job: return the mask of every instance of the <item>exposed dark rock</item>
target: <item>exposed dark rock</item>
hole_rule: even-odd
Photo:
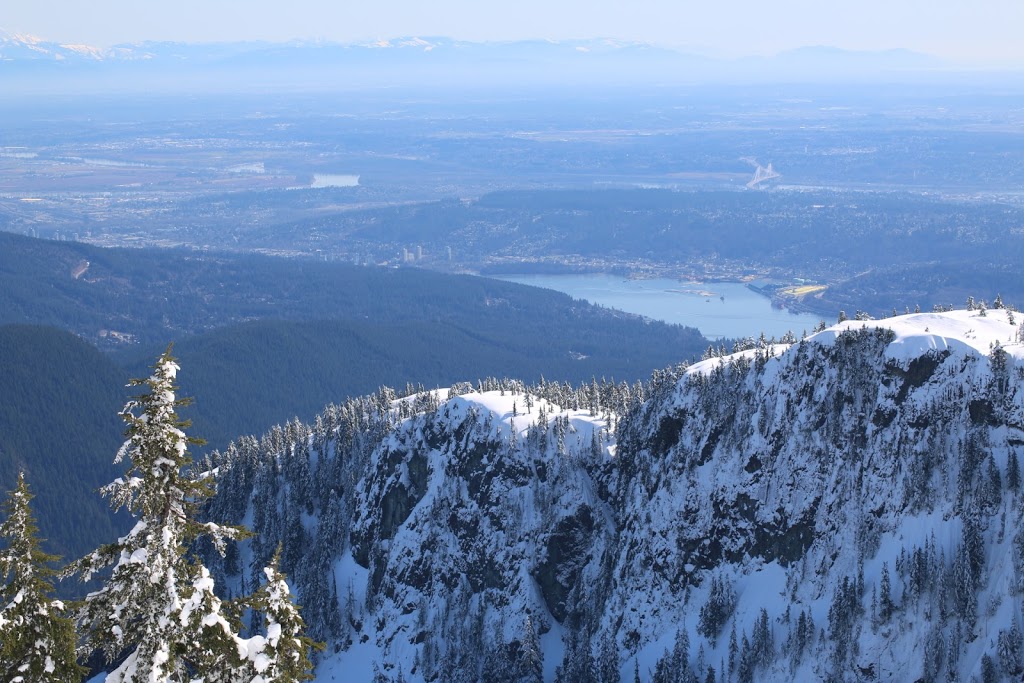
[[[987,399],[977,399],[971,401],[968,406],[970,418],[973,423],[980,425],[997,426],[1001,422],[997,419],[995,408],[991,401]]]
[[[547,540],[545,558],[536,568],[534,576],[537,581],[549,610],[556,620],[563,621],[567,615],[567,606],[566,602],[570,592],[579,579],[580,572],[590,559],[591,536],[595,528],[595,521],[590,508],[585,506],[578,509],[575,514],[560,520]]]

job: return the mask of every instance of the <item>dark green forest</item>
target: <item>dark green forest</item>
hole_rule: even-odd
[[[647,323],[573,299],[562,293],[466,275],[451,275],[410,268],[380,268],[311,260],[184,250],[134,249],[103,249],[79,243],[47,241],[0,232],[0,323],[33,323],[63,327],[99,344],[112,344],[99,333],[106,329],[133,335],[138,342],[159,344],[226,325],[260,319],[295,320],[371,320],[377,323],[446,322],[482,333],[517,330],[521,338],[538,332],[546,340],[561,335],[578,339],[576,352],[587,355],[587,343],[601,344],[592,336],[649,338],[652,333],[666,341],[671,340],[687,356],[705,345],[697,330]],[[88,267],[77,278],[73,275],[87,263]]]
[[[102,542],[112,540],[117,527],[106,502],[98,494],[98,488],[112,480],[122,470],[111,462],[122,441],[123,426],[118,414],[128,395],[124,370],[98,350],[68,332],[40,326],[0,325],[0,484],[5,492],[14,488],[19,470],[23,470],[37,496],[33,504],[49,549],[70,559]]]
[[[381,386],[430,388],[489,377],[515,376],[526,381],[586,382],[595,377],[631,382],[649,377],[652,371],[699,355],[709,344],[696,330],[652,321],[576,301],[560,293],[469,276],[444,275],[415,269],[386,269],[253,256],[213,255],[183,251],[114,250],[0,234],[0,486],[9,491],[23,468],[38,497],[39,521],[50,550],[71,557],[112,538],[117,527],[96,490],[121,472],[112,462],[124,430],[117,414],[132,392],[124,386],[131,377],[147,377],[151,363],[171,342],[182,366],[181,393],[196,400],[182,415],[195,423],[189,433],[208,440],[208,448],[222,448],[238,436],[263,432],[294,417],[309,420],[327,404],[376,391]],[[134,336],[135,342],[117,344],[97,333],[106,328]],[[77,279],[71,274],[87,260],[89,266]]]

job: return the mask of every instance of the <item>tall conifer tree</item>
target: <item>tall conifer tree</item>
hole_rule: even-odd
[[[10,493],[5,506],[6,518],[0,526],[0,539],[4,539],[5,547],[0,553],[0,644],[0,675],[3,681],[33,681],[41,683],[78,683],[86,670],[77,664],[75,651],[76,637],[72,619],[61,616],[65,608],[62,602],[51,597],[53,590],[51,579],[57,573],[48,566],[59,558],[41,551],[38,530],[29,505],[32,495],[21,473],[16,489]]]
[[[265,636],[256,636],[248,640],[248,658],[252,672],[247,671],[245,680],[249,680],[248,675],[254,672],[253,683],[294,683],[313,679],[311,672],[313,667],[308,655],[311,649],[322,650],[324,646],[303,635],[305,625],[297,607],[292,601],[290,592],[284,576],[279,569],[281,550],[279,546],[270,566],[263,569],[266,581],[252,596],[245,600],[248,606],[262,614],[265,621]]]
[[[241,663],[237,634],[222,614],[220,602],[212,592],[213,583],[200,560],[186,556],[186,549],[200,536],[208,537],[221,550],[225,539],[240,537],[241,529],[199,523],[195,518],[196,506],[213,493],[204,480],[187,476],[189,443],[198,443],[183,433],[189,424],[180,420],[175,411],[188,402],[176,398],[175,376],[179,368],[167,348],[148,379],[132,381],[131,386],[143,386],[149,391],[130,400],[120,414],[127,425],[126,440],[114,461],[129,460],[127,473],[102,489],[115,509],[126,507],[138,520],[128,535],[93,552],[69,567],[68,573],[80,573],[85,581],[110,566],[113,570],[102,589],[87,596],[77,618],[86,635],[85,650],[101,649],[111,663],[128,652],[128,656],[107,678],[108,683],[143,681],[185,682],[195,679],[197,673],[207,681],[233,680],[233,672]]]

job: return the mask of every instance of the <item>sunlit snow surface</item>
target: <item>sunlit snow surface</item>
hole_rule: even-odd
[[[542,413],[549,424],[559,417],[568,422],[565,447],[569,455],[589,449],[594,430],[608,430],[608,421],[601,416],[592,416],[588,410],[567,410],[540,397],[496,391],[471,392],[445,400],[448,390],[435,390],[441,402],[437,412],[441,423],[451,429],[463,423],[473,414],[490,425],[490,430],[471,438],[490,438],[491,442],[523,444],[531,428],[538,424]],[[387,547],[397,572],[405,571],[419,557],[423,531],[432,524],[429,511],[435,501],[444,498],[460,501],[465,493],[465,482],[452,478],[448,470],[451,443],[429,451],[429,477],[426,493]],[[420,680],[411,673],[417,649],[404,638],[383,637],[389,643],[383,648],[378,645],[382,634],[372,634],[365,642],[358,642],[350,649],[324,661],[317,670],[317,681],[363,680],[348,676],[367,676],[375,662],[401,662],[406,681]],[[503,531],[483,527],[482,532],[495,534],[482,541],[484,545],[491,543],[493,552],[505,551],[514,558],[533,562],[538,552],[529,538],[538,534],[543,523],[536,508],[535,491],[529,486],[509,486],[503,503],[521,506],[523,515],[519,522],[528,530],[519,539],[506,538]],[[520,561],[513,569],[519,576],[523,590],[509,596],[508,614],[513,615],[506,627],[511,633],[522,624],[516,622],[530,612],[536,615],[546,611],[532,578],[528,562]],[[549,617],[546,622],[551,629],[540,637],[546,680],[552,680],[564,653],[560,625]],[[347,555],[339,563],[336,573],[339,587],[351,583],[357,596],[366,594],[368,572]],[[562,492],[566,499],[563,512],[570,513],[582,502],[598,506],[590,481],[584,476],[576,476],[568,491]],[[410,423],[396,430],[383,445],[388,450],[421,449],[421,426]],[[414,616],[389,606],[390,620],[385,629],[387,633],[402,634],[414,630]],[[612,441],[602,445],[605,457],[610,457],[614,450]],[[404,596],[408,602],[419,595],[411,591]],[[485,627],[493,632],[495,624],[489,619]],[[504,542],[512,544],[512,548],[499,547]],[[456,544],[453,539],[448,541],[449,549]],[[393,668],[389,675],[397,676]]]
[[[896,360],[907,360],[916,358],[930,351],[972,351],[988,356],[997,341],[1007,353],[1019,358],[1024,357],[1024,346],[1017,341],[1018,327],[1009,323],[1011,315],[1016,323],[1024,321],[1024,313],[1013,313],[1003,309],[989,309],[983,317],[978,311],[955,310],[947,312],[917,313],[876,320],[860,321],[847,320],[807,337],[808,342],[828,345],[834,343],[837,336],[845,332],[869,328],[889,329],[896,335],[886,351],[887,357]],[[747,350],[721,358],[714,358],[693,364],[687,372],[705,374],[732,357],[753,359],[756,350]],[[790,349],[790,344],[771,344],[770,355],[779,357]]]
[[[1024,314],[1010,312],[1005,309],[989,309],[984,316],[977,311],[962,310],[938,313],[917,313],[874,321],[846,321],[813,336],[811,340],[821,343],[830,343],[841,332],[871,326],[892,330],[896,337],[887,350],[887,356],[896,359],[913,359],[929,351],[962,351],[973,350],[987,356],[996,342],[1005,347],[1006,351],[1018,357],[1024,357],[1024,349],[1020,343],[1016,343],[1017,327],[1009,323],[1009,317],[1013,315],[1016,323],[1024,319]]]

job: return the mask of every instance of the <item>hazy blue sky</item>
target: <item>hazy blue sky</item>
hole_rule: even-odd
[[[502,40],[528,38],[610,37],[697,48],[720,55],[768,54],[799,46],[828,45],[853,49],[907,48],[962,60],[1024,62],[1024,0],[701,0],[520,0],[500,3],[487,0],[175,0],[10,0],[0,15],[0,26],[8,31],[29,33],[52,40],[105,46],[119,42],[150,40],[213,41],[217,40],[317,38],[340,41],[365,40],[412,35],[440,35],[473,40]]]

